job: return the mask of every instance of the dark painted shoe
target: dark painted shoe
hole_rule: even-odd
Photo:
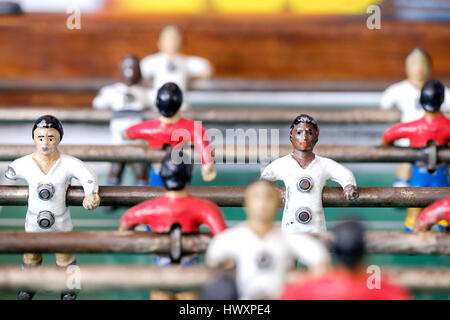
[[[61,292],[61,300],[76,300],[77,297],[77,293],[73,292]]]
[[[32,300],[36,292],[32,291],[20,291],[18,294],[18,300]]]

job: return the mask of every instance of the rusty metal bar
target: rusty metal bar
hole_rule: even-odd
[[[18,267],[0,267],[0,289],[23,289],[48,290],[54,291],[67,290],[67,284],[75,284],[74,277],[79,276],[80,289],[92,291],[99,290],[124,289],[148,289],[157,287],[167,289],[198,288],[219,276],[223,271],[200,266],[194,266],[182,268],[175,266],[160,268],[152,266],[133,266],[129,265],[111,266],[95,265],[97,266],[81,266],[77,269],[70,272],[54,267],[43,267],[22,270]],[[403,268],[381,267],[381,274],[410,289],[417,289],[435,291],[448,291],[450,287],[450,268]],[[288,277],[289,282],[298,280],[306,276],[304,271],[297,270],[289,272]]]
[[[370,146],[349,146],[351,145],[335,146],[326,145],[316,147],[315,152],[320,156],[331,158],[340,162],[402,162],[427,161],[428,156],[424,151],[410,148]],[[60,147],[61,152],[66,153],[85,161],[138,162],[147,162],[160,161],[167,152],[160,150],[154,150],[145,145],[127,145],[123,146],[103,145],[64,145]],[[280,145],[277,149],[270,146],[214,146],[214,155],[216,163],[266,163],[288,154],[292,151],[292,145]],[[0,161],[11,161],[25,155],[35,152],[35,145],[0,145]],[[438,150],[438,160],[444,162],[450,162],[450,149]],[[196,163],[200,163],[199,153],[188,148],[186,150],[194,159]]]
[[[400,121],[400,113],[395,110],[383,110],[362,108],[342,109],[319,109],[275,108],[228,108],[200,109],[190,110],[182,113],[185,117],[208,123],[227,124],[268,124],[279,123],[290,124],[295,117],[302,113],[308,114],[315,118],[320,124],[330,123],[335,124],[378,123],[394,123]],[[76,109],[48,108],[28,108],[24,107],[4,108],[0,108],[0,122],[31,122],[36,120],[40,116],[44,114],[52,114],[65,123],[73,122],[78,123],[107,123],[111,119],[113,115],[112,111],[106,110],[96,110],[89,108]],[[159,116],[156,112],[147,112],[146,115],[150,120]]]
[[[20,231],[0,231],[0,253],[14,253],[37,252],[47,253],[52,252],[89,253],[168,253],[171,246],[169,234],[157,234],[149,232],[137,232],[129,231],[125,232],[113,231],[83,231],[40,233],[28,233]],[[368,253],[390,254],[403,254],[450,255],[450,235],[445,233],[431,232],[412,233],[385,231],[368,231],[365,235],[366,248]],[[208,233],[182,235],[181,241],[182,252],[186,254],[205,252],[212,236]],[[315,235],[331,249],[334,237],[334,233],[330,232]]]
[[[417,187],[411,188],[383,187],[359,187],[359,198],[352,201],[344,200],[342,188],[338,187],[325,187],[323,191],[323,206],[329,207],[425,207],[434,202],[443,198],[450,196],[450,187],[443,187],[435,188],[427,187],[421,188]],[[101,199],[101,206],[108,206],[115,205],[122,206],[132,206],[147,200],[163,196],[165,191],[164,187],[134,186],[101,186],[99,192]],[[243,198],[245,187],[235,186],[191,186],[189,189],[192,195],[208,199],[214,202],[220,206],[231,207],[241,207],[243,204]],[[0,205],[27,205],[28,187],[24,186],[0,186]],[[74,205],[78,206],[82,205],[84,194],[82,187],[76,186],[68,189],[66,202],[70,205]],[[284,188],[280,188],[280,192],[284,199]]]
[[[382,91],[392,83],[388,81],[307,81],[283,80],[262,80],[234,78],[233,79],[221,78],[212,78],[214,79],[202,80],[199,79],[190,81],[189,85],[189,89],[203,91],[290,91],[348,91],[352,92],[359,91]],[[0,91],[30,91],[53,92],[71,93],[88,92],[95,94],[104,86],[116,83],[116,79],[31,79],[7,79],[4,78],[0,80]]]

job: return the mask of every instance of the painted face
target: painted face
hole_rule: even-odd
[[[427,80],[431,72],[431,68],[428,59],[422,53],[418,52],[413,54],[407,58],[406,65],[406,73],[408,78],[419,82],[423,82]]]
[[[265,182],[258,182],[249,186],[246,191],[245,196],[245,209],[247,216],[248,220],[256,220],[268,222],[272,222],[275,218],[277,214],[278,210],[280,206],[280,195],[277,189]]]
[[[159,44],[159,50],[164,53],[171,55],[178,53],[181,49],[182,42],[182,38],[181,34],[177,28],[173,27],[170,27],[166,28],[162,31],[160,36],[158,46]]]
[[[51,154],[55,152],[60,142],[60,134],[56,129],[52,128],[37,128],[34,132],[34,141],[37,151],[46,154]]]
[[[308,123],[301,122],[293,128],[292,133],[292,140],[291,142],[294,148],[294,149],[302,151],[313,151],[314,147],[318,140],[317,130],[313,125]]]
[[[139,63],[137,60],[130,58],[125,58],[122,62],[120,68],[121,75],[122,79],[127,85],[131,85],[136,84],[140,81],[141,76],[139,68]]]

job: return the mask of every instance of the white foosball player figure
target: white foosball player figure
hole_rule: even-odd
[[[182,42],[183,41],[182,34],[179,28],[173,25],[169,25],[164,28],[160,34],[158,45],[160,52],[146,57],[141,60],[141,67],[143,78],[147,80],[152,80],[153,84],[153,88],[150,94],[151,101],[155,101],[157,92],[165,83],[172,82],[178,85],[183,92],[187,92],[188,86],[188,81],[192,78],[208,79],[213,72],[213,68],[209,61],[203,58],[194,56],[189,56],[181,54]],[[181,108],[182,111],[187,110],[188,105],[185,99]]]
[[[50,115],[44,115],[37,119],[32,130],[32,135],[36,148],[34,153],[15,160],[9,165],[5,175],[9,179],[25,179],[28,184],[28,203],[25,226],[25,232],[71,232],[73,228],[69,209],[66,203],[66,193],[73,177],[79,180],[83,187],[85,195],[83,202],[83,207],[88,210],[92,210],[98,207],[100,200],[98,193],[98,179],[94,172],[80,160],[68,155],[62,154],[58,151],[58,146],[63,136],[63,127],[58,119]],[[23,259],[23,268],[38,267],[42,262],[42,254],[36,253],[25,253]],[[76,264],[75,255],[68,253],[56,253],[56,266],[63,268]],[[20,291],[18,300],[31,300],[36,292],[27,291]],[[61,292],[61,300],[74,300],[77,294],[73,291]]]
[[[321,242],[307,234],[288,234],[282,231],[274,222],[276,216],[281,203],[279,191],[273,183],[261,179],[247,187],[245,194],[245,209],[247,216],[247,220],[232,228],[223,231],[212,239],[206,253],[206,261],[209,266],[214,267],[233,261],[236,265],[236,280],[239,299],[276,299],[280,296],[285,284],[287,272],[294,266],[294,261],[297,259],[308,267],[312,274],[317,275],[324,273],[328,269],[330,259],[328,251]]]
[[[272,181],[282,180],[286,187],[285,205],[281,225],[283,230],[290,233],[311,232],[315,233],[327,231],[322,201],[322,191],[329,179],[337,182],[342,186],[345,198],[350,201],[359,197],[354,176],[351,171],[333,160],[315,155],[313,151],[315,145],[318,141],[319,129],[316,120],[307,115],[303,114],[295,118],[290,128],[290,139],[294,150],[289,154],[274,161],[264,168],[260,178]]]
[[[127,55],[122,60],[120,66],[120,71],[122,82],[118,82],[114,84],[103,87],[93,101],[93,108],[101,110],[109,109],[113,111],[113,116],[110,122],[110,130],[113,145],[125,145],[135,143],[135,141],[131,141],[124,138],[124,133],[128,128],[145,120],[145,110],[151,106],[146,88],[140,84],[142,78],[140,69],[139,60],[135,55]],[[135,184],[143,186],[148,184],[148,165],[144,163],[130,163],[130,166],[135,176]],[[120,185],[125,167],[127,163],[121,162],[112,162],[108,178],[108,185]]]

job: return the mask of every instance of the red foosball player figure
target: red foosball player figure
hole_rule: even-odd
[[[420,119],[415,121],[397,124],[387,130],[383,136],[382,145],[392,144],[396,139],[406,138],[410,140],[410,147],[418,149],[423,149],[436,156],[438,148],[447,148],[450,141],[450,120],[441,113],[440,108],[444,100],[445,93],[445,89],[442,83],[438,80],[433,79],[426,82],[421,91],[420,102],[425,111],[425,115]],[[435,163],[427,163],[420,162],[416,163],[412,166],[411,187],[449,187],[448,174],[449,166],[445,163]],[[411,232],[414,228],[417,217],[422,210],[421,208],[409,208],[405,224],[405,230]]]
[[[447,231],[448,229],[448,223],[450,220],[450,197],[447,197],[430,205],[422,211],[417,219],[417,223],[414,231],[425,231],[431,229],[432,226],[436,224],[441,223],[441,227],[444,220],[447,224]]]
[[[164,147],[169,146],[173,148],[180,147],[189,141],[193,143],[200,153],[202,165],[202,176],[204,181],[211,181],[215,179],[216,175],[216,170],[214,166],[214,160],[212,156],[206,131],[203,126],[199,122],[181,117],[179,111],[183,101],[183,94],[179,87],[174,83],[166,83],[158,90],[156,104],[161,116],[157,119],[149,120],[130,127],[126,130],[125,135],[128,139],[141,139],[146,140],[151,148],[156,149],[164,149]],[[156,168],[152,165],[151,174],[150,185],[155,186],[159,186],[163,185]]]
[[[364,238],[364,230],[361,224],[355,221],[346,221],[338,225],[335,230],[334,250],[340,264],[323,276],[312,278],[310,277],[299,282],[290,284],[286,286],[281,299],[286,300],[407,300],[411,299],[410,295],[406,289],[392,283],[383,276],[377,280],[371,281],[374,274],[366,272],[366,268],[363,263],[363,259],[365,251]]]
[[[120,230],[131,230],[140,225],[145,225],[150,226],[152,232],[161,233],[175,233],[189,234],[198,233],[200,225],[204,224],[208,226],[214,236],[226,228],[225,220],[221,211],[217,205],[211,201],[195,197],[188,193],[187,186],[190,183],[192,174],[192,164],[180,161],[177,165],[179,159],[172,161],[170,152],[164,158],[161,165],[161,175],[164,185],[167,190],[164,196],[157,199],[147,201],[133,207],[126,212],[122,217],[120,221]],[[182,266],[187,266],[199,263],[199,258],[197,254],[175,257],[171,256],[154,255],[154,261],[155,265],[162,267],[170,265],[172,263],[178,263]],[[175,293],[156,290],[153,290],[151,294],[151,300],[190,299],[194,299],[198,298],[197,294],[193,292],[182,292]]]

